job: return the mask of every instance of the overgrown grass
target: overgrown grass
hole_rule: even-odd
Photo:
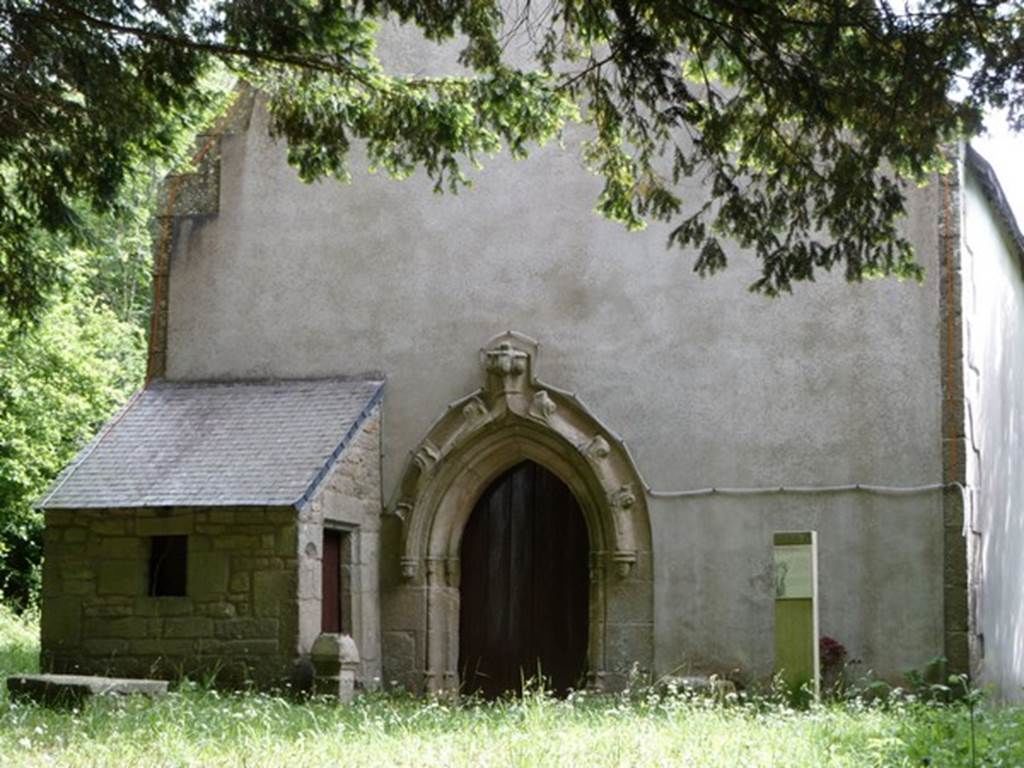
[[[35,672],[38,668],[39,634],[38,617],[34,612],[19,616],[0,603],[0,677],[21,672]],[[3,690],[1,702],[6,703],[6,689]]]
[[[455,704],[396,695],[365,696],[354,706],[338,707],[322,701],[298,703],[267,695],[226,695],[188,684],[164,699],[95,700],[80,711],[55,711],[0,699],[0,762],[5,766],[349,766],[521,766],[544,765],[577,766],[928,766],[970,766],[968,710],[961,706],[938,706],[902,699],[874,706],[853,702],[795,711],[767,699],[722,706],[709,700],[639,693],[632,696],[577,696],[561,702],[537,693],[515,701]],[[1020,710],[981,711],[976,719],[978,766],[1024,766],[1024,713]],[[35,668],[35,626],[0,612],[0,666],[6,672]]]

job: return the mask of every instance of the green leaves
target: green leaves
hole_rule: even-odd
[[[558,0],[545,6],[495,0],[282,0],[273,3],[172,1],[140,5],[126,0],[0,0],[0,305],[19,317],[38,315],[63,268],[40,257],[32,244],[38,229],[76,241],[81,232],[82,201],[97,214],[111,209],[132,169],[142,162],[170,160],[181,132],[195,129],[194,106],[211,98],[202,80],[214,63],[251,78],[269,93],[274,131],[288,140],[290,157],[304,179],[348,178],[347,159],[353,141],[365,142],[374,165],[401,179],[422,167],[441,191],[466,186],[465,166],[505,148],[517,157],[557,135],[569,121],[582,123],[589,134],[581,160],[604,179],[596,210],[634,230],[653,218],[674,224],[669,244],[683,248],[701,274],[725,267],[723,241],[737,241],[759,258],[763,273],[752,289],[775,296],[824,269],[841,268],[851,281],[874,275],[921,276],[899,225],[906,189],[940,168],[943,144],[978,130],[986,107],[1005,107],[1017,127],[1024,127],[1024,3],[932,0],[911,4],[883,2],[698,2]],[[429,40],[458,44],[464,77],[406,77],[391,73],[376,59],[377,22],[394,18],[417,26]],[[708,198],[684,202],[680,185],[689,175],[702,181]]]
[[[261,76],[257,84],[268,94],[274,132],[288,139],[289,159],[306,181],[326,175],[348,181],[347,157],[353,140],[364,141],[371,163],[399,179],[408,177],[416,168],[423,168],[435,183],[435,189],[455,192],[469,183],[462,170],[464,161],[476,165],[480,156],[507,148],[513,156],[524,157],[531,143],[542,144],[552,138],[576,112],[571,98],[552,87],[552,77],[538,73],[524,73],[502,68],[483,76],[403,79],[385,75],[376,59],[368,59],[357,75],[350,77],[277,68]]]
[[[145,339],[140,327],[120,319],[110,307],[95,298],[89,284],[95,276],[94,260],[88,253],[73,253],[67,276],[70,288],[28,329],[18,328],[5,313],[0,313],[0,463],[0,592],[7,602],[22,608],[32,602],[38,587],[38,569],[41,557],[41,516],[31,507],[62,467],[68,463],[111,412],[141,380],[145,357]]]

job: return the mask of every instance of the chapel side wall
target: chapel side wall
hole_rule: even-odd
[[[975,172],[968,166],[965,184],[963,299],[966,355],[965,396],[967,402],[968,482],[971,488],[967,517],[974,547],[972,569],[975,630],[981,635],[976,641],[977,683],[994,689],[1000,699],[1024,701],[1024,516],[1024,408],[1024,273],[1018,248],[1009,241],[1003,224],[997,219]]]
[[[298,630],[295,600],[297,560],[295,510],[266,508],[213,508],[209,509],[53,510],[45,511],[41,667],[45,671],[126,676],[214,675],[221,685],[240,685],[251,681],[263,686],[286,684],[292,676]],[[187,595],[183,597],[154,597],[147,594],[149,539],[152,535],[188,535]]]
[[[381,628],[379,575],[382,503],[381,494],[381,409],[379,405],[366,417],[340,459],[325,479],[307,507],[299,512],[298,522],[299,592],[299,653],[307,655],[321,628],[323,527],[333,527],[348,533],[348,562],[343,564],[350,589],[344,603],[350,612],[352,635],[360,655],[360,671],[356,682],[365,689],[380,688],[382,676]]]

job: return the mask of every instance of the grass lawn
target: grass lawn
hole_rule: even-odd
[[[722,706],[703,700],[654,696],[582,696],[564,702],[537,695],[513,702],[456,704],[398,696],[371,695],[346,708],[319,702],[301,704],[266,695],[226,695],[189,684],[155,703],[141,698],[96,700],[80,711],[53,711],[31,705],[12,704],[0,693],[0,766],[381,766],[404,765],[469,766],[858,766],[970,766],[969,721],[965,706],[936,706],[904,700],[874,707],[855,702],[794,711],[766,700]],[[982,710],[976,716],[976,750],[978,766],[1024,766],[1024,709]],[[37,626],[0,611],[0,675],[36,670]]]

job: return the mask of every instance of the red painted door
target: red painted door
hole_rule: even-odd
[[[460,671],[464,691],[491,697],[510,691],[521,691],[522,680],[542,676],[547,687],[560,694],[584,684],[588,638],[589,548],[586,524],[578,504],[570,489],[554,474],[533,462],[523,462],[504,473],[490,486],[477,503],[465,529],[461,546]]]
[[[342,532],[335,530],[325,529],[323,540],[322,567],[322,599],[321,632],[338,633],[342,631],[341,601],[341,558]]]

